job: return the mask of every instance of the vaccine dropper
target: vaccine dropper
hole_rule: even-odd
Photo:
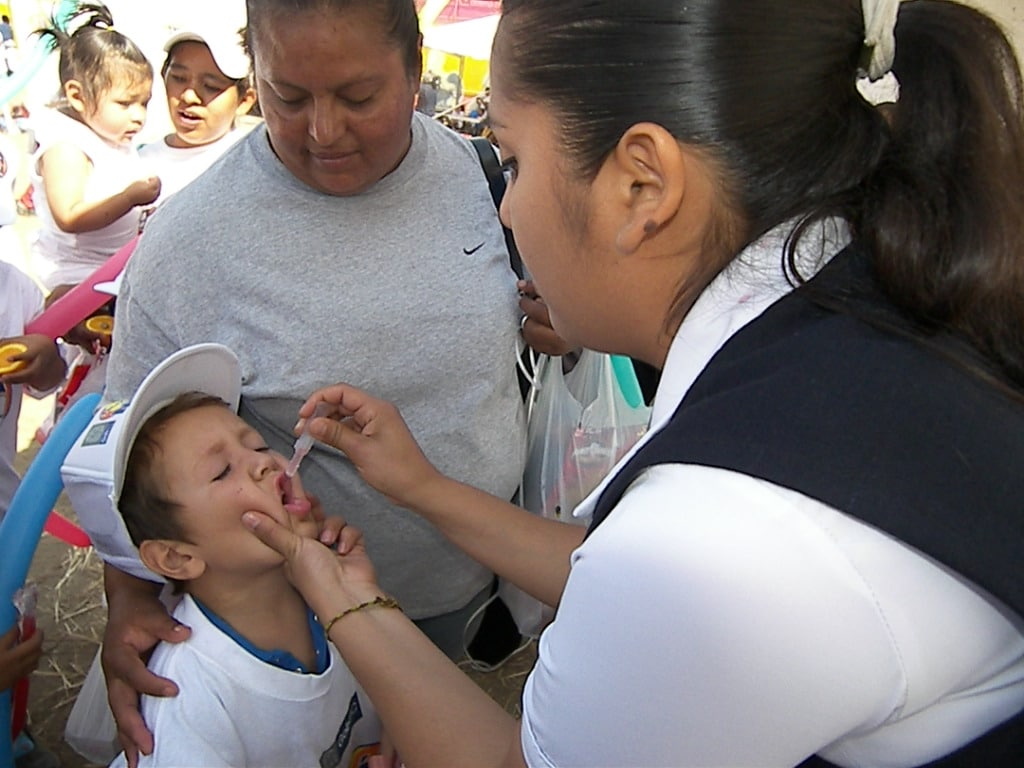
[[[296,473],[301,462],[311,449],[313,441],[313,437],[308,430],[313,419],[327,415],[329,405],[324,402],[320,402],[316,406],[312,415],[306,419],[302,432],[295,442],[293,455],[287,466],[285,473],[287,477],[293,477]]]

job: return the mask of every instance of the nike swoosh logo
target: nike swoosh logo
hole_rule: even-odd
[[[466,248],[462,248],[465,255],[471,255],[476,252],[486,243],[482,242],[480,244],[470,249]]]

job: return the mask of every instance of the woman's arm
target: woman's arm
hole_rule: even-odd
[[[314,419],[309,430],[314,437],[345,452],[367,483],[400,505],[414,511],[436,526],[449,540],[480,563],[548,605],[556,606],[565,586],[572,551],[583,541],[584,530],[580,527],[542,518],[505,501],[442,475],[423,455],[396,408],[355,388],[340,384],[316,391],[300,410],[300,417],[310,417],[318,400],[331,405],[331,418]]]
[[[411,768],[442,765],[452,767],[523,766],[518,723],[453,663],[399,610],[372,603],[383,596],[359,535],[352,528],[345,528],[337,552],[312,539],[299,537],[267,516],[252,512],[242,518],[261,540],[285,556],[289,576],[323,623],[330,626],[329,636],[374,704],[403,764]],[[348,612],[330,624],[330,618]]]
[[[98,230],[114,222],[137,206],[151,203],[159,196],[160,182],[158,178],[152,177],[133,182],[120,192],[102,200],[88,202],[84,200],[86,184],[93,169],[92,162],[81,150],[67,143],[59,143],[46,150],[38,161],[40,174],[43,180],[48,204],[55,222],[61,230],[70,233],[80,233]]]

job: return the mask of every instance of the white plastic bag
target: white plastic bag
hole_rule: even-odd
[[[116,725],[108,704],[106,687],[100,661],[100,651],[98,650],[67,720],[65,730],[65,741],[79,754],[95,764],[108,765],[121,750],[117,734]]]
[[[527,457],[521,489],[521,503],[524,508],[544,517],[574,523],[587,524],[572,517],[573,510],[600,482],[646,431],[651,411],[642,401],[631,363],[622,357],[618,362],[607,354],[584,350],[572,371],[563,375],[561,359],[543,356],[538,364],[528,426]],[[498,591],[523,634],[534,636],[553,618],[553,610],[503,580]],[[624,388],[628,391],[632,404],[627,400]]]

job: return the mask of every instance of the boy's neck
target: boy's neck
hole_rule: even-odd
[[[308,608],[302,597],[286,579],[282,570],[265,573],[261,578],[246,577],[235,581],[210,572],[188,583],[186,590],[206,608],[224,621],[253,646],[265,650],[283,650],[292,654],[308,669],[316,669],[316,659],[308,622]]]

